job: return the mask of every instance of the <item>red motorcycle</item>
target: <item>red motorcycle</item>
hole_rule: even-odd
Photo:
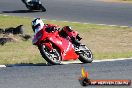
[[[61,64],[61,60],[62,61],[77,60],[78,58],[81,62],[86,63],[91,63],[93,60],[93,56],[91,50],[85,46],[86,45],[80,43],[80,40],[83,38],[80,38],[78,32],[76,31],[71,30],[69,27],[70,26],[66,26],[60,31],[56,30],[52,30],[52,31],[46,28],[44,28],[37,33],[34,38],[34,39],[32,40],[37,42],[33,44],[36,45],[37,45],[43,58],[49,63],[54,65]]]

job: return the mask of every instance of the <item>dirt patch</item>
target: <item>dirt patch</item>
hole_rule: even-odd
[[[28,41],[26,40],[31,39],[31,36],[27,34],[24,34],[24,29],[23,25],[20,25],[18,26],[14,28],[15,27],[11,27],[4,29],[0,28],[0,45],[3,45],[8,42],[17,42],[23,40]]]

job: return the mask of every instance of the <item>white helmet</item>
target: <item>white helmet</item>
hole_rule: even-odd
[[[32,22],[32,28],[35,33],[36,33],[42,29],[44,25],[43,20],[42,22],[41,18],[35,18]]]

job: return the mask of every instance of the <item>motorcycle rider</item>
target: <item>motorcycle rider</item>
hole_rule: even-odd
[[[45,28],[47,32],[51,32],[58,31],[60,36],[63,37],[67,38],[67,35],[71,38],[72,42],[76,44],[80,44],[78,41],[77,42],[73,36],[72,37],[70,33],[74,30],[70,29],[72,28],[68,26],[64,26],[60,31],[60,27],[56,25],[52,24],[45,24],[42,20],[41,18],[35,18],[32,22],[32,28],[34,32],[34,37],[32,42],[33,42],[34,45],[37,41],[38,40],[34,38],[37,38],[35,37],[38,32],[44,28]],[[78,37],[79,41],[80,40],[82,39],[78,36],[75,37]]]

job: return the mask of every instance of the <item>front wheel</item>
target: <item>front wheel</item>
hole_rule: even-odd
[[[47,47],[44,45],[39,45],[38,48],[39,49],[42,56],[47,62],[53,65],[57,65],[61,64],[61,57],[57,49],[54,48],[53,50],[49,50],[48,47]]]
[[[79,54],[78,52],[79,58],[78,58],[81,62],[86,63],[91,63],[93,60],[93,55],[90,49],[89,49],[84,45],[80,45],[79,49],[80,48]]]

